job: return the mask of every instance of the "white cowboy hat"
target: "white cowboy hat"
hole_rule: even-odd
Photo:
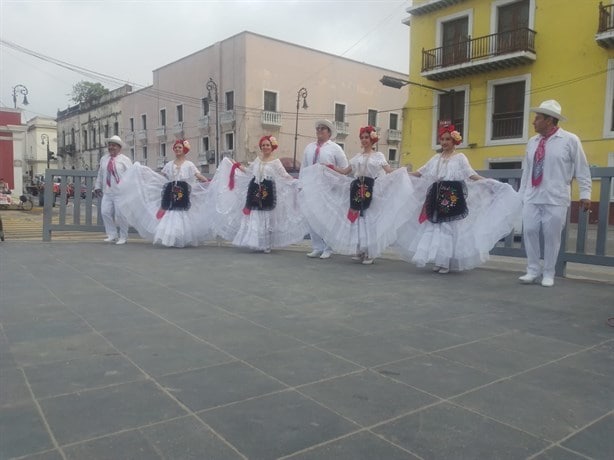
[[[315,129],[319,126],[326,126],[329,130],[331,134],[330,139],[334,139],[337,135],[337,131],[334,124],[331,121],[324,119],[315,122]]]
[[[535,107],[530,109],[530,111],[547,115],[557,119],[561,121],[567,121],[566,117],[562,116],[561,111],[561,107],[559,103],[555,100],[546,100],[541,103],[539,107]]]
[[[123,148],[124,147],[124,143],[121,138],[117,135],[115,135],[111,137],[106,139],[106,144],[113,143],[118,145]]]

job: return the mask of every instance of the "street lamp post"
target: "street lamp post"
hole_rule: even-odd
[[[218,87],[216,82],[210,77],[208,82],[206,84],[206,88],[208,92],[208,100],[210,104],[212,101],[212,91],[214,91],[215,98],[216,126],[216,143],[215,158],[216,170],[219,165],[220,158],[219,157],[219,116],[218,93]]]
[[[12,88],[12,95],[14,104],[14,108],[17,108],[17,94],[22,94],[23,96],[23,105],[28,105],[29,103],[27,98],[28,90],[24,85],[18,84]]]
[[[50,169],[50,160],[55,160],[54,153],[55,152],[50,151],[49,141],[49,137],[48,135],[43,133],[42,135],[41,133],[41,144],[44,145],[46,144],[47,165],[47,169]]]
[[[296,109],[296,120],[295,127],[294,148],[293,161],[292,168],[293,172],[296,172],[296,158],[297,150],[298,128],[298,121],[300,104],[300,100],[303,99],[303,108],[305,111],[308,107],[306,99],[308,94],[307,89],[303,87],[298,90],[297,94]]]
[[[399,89],[407,85],[412,85],[421,87],[432,90],[437,91],[446,95],[450,96],[450,101],[451,123],[454,124],[455,108],[455,90],[446,90],[439,88],[398,78],[384,75],[380,80],[381,84],[385,86],[394,88]]]

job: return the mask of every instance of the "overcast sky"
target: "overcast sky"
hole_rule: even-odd
[[[19,84],[27,86],[29,105],[24,108],[19,95],[17,104],[25,110],[25,120],[38,115],[55,117],[57,110],[69,107],[72,85],[81,80],[98,81],[111,90],[125,82],[133,84],[135,89],[151,84],[153,70],[243,31],[248,31],[405,73],[409,66],[409,28],[400,22],[407,17],[406,9],[412,2],[407,0],[228,0],[159,1],[69,0],[62,1],[40,0],[0,0],[0,38],[38,55],[114,78],[106,79],[78,73],[0,43],[0,106],[13,108],[13,87]]]

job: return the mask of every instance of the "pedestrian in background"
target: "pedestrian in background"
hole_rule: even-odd
[[[588,162],[580,141],[576,135],[559,127],[558,123],[567,119],[562,115],[560,104],[555,100],[545,100],[539,107],[529,109],[536,114],[532,125],[538,134],[532,137],[527,144],[519,193],[523,201],[523,239],[527,257],[527,272],[518,279],[523,283],[530,284],[536,281],[542,275],[541,286],[550,287],[554,285],[555,267],[560,247],[562,232],[566,222],[567,212],[571,202],[571,181],[576,178],[579,188],[581,209],[588,212],[591,202],[591,176]],[[544,238],[544,257],[543,268],[540,263],[540,253],[539,234],[541,228]]]
[[[309,144],[304,148],[301,170],[299,174],[300,180],[303,169],[311,165],[317,164],[332,165],[339,168],[347,168],[349,163],[343,150],[338,144],[332,141],[336,138],[336,130],[332,122],[328,120],[320,120],[315,123],[316,135],[316,141]],[[331,247],[325,242],[323,238],[312,229],[310,229],[310,235],[312,250],[307,256],[313,258],[327,259],[331,257],[333,251]]]
[[[101,158],[97,177],[95,183],[95,193],[98,197],[102,194],[100,209],[107,236],[104,242],[114,242],[119,245],[125,244],[127,241],[129,226],[117,204],[119,193],[118,187],[121,179],[128,168],[132,165],[132,161],[128,157],[121,153],[124,144],[119,136],[115,135],[107,140],[107,148],[108,152]]]

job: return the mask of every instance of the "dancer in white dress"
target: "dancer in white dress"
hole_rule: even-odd
[[[521,210],[520,196],[507,184],[479,176],[471,167],[465,155],[456,151],[455,147],[461,142],[462,138],[452,124],[439,129],[439,138],[442,151],[411,175],[418,196],[425,197],[421,212],[408,221],[401,231],[395,245],[404,259],[422,267],[429,263],[434,263],[433,271],[441,274],[474,268],[488,260],[490,251],[498,241],[513,230],[513,221]]]
[[[412,196],[411,184],[405,169],[394,171],[390,166],[382,153],[374,150],[374,145],[379,141],[375,127],[367,126],[360,129],[359,134],[363,151],[355,155],[345,168],[332,165],[317,165],[309,166],[302,171],[300,199],[302,210],[311,228],[329,244],[335,252],[353,256],[353,259],[365,265],[371,265],[384,249],[395,241],[399,228],[410,215],[406,204],[407,196]],[[351,173],[353,177],[344,177]]]
[[[230,241],[234,245],[268,253],[274,248],[280,248],[302,241],[308,232],[307,225],[298,207],[296,180],[288,174],[279,159],[274,158],[273,151],[279,146],[274,136],[263,136],[258,143],[262,155],[247,167],[234,163],[227,159],[223,161],[215,178],[216,207],[218,214],[216,231],[219,236]]]
[[[137,162],[127,172],[121,186],[120,208],[132,226],[137,229],[141,237],[156,244],[172,247],[196,246],[214,238],[213,223],[214,205],[209,202],[206,184],[209,180],[200,173],[194,164],[185,158],[191,147],[187,140],[178,140],[172,145],[176,160],[166,163],[160,174]]]

